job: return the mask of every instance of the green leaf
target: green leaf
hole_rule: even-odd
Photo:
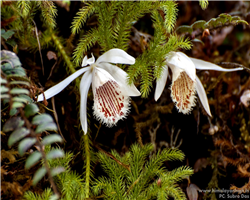
[[[5,33],[6,31],[3,29],[1,29],[1,35]]]
[[[40,115],[35,115],[37,116],[33,117],[32,122],[32,124],[37,125],[41,124],[42,123],[46,123],[53,122],[53,118],[48,114],[42,114]]]
[[[10,98],[9,94],[1,94],[1,99],[9,99]],[[9,102],[9,101],[8,100],[8,102]]]
[[[30,155],[29,156],[26,161],[25,165],[25,169],[28,169],[32,167],[36,164],[37,164],[37,162],[41,159],[42,155],[40,152],[36,151],[34,152]]]
[[[202,9],[205,10],[207,7],[209,3],[208,0],[199,0],[199,3]]]
[[[216,27],[216,20],[217,19],[214,18],[210,19],[207,23],[206,22],[204,26],[206,27],[204,28],[209,28]]]
[[[27,102],[32,103],[33,101],[29,96],[22,94],[20,94],[19,97],[27,100]]]
[[[27,138],[23,139],[19,144],[18,147],[18,151],[21,156],[23,156],[26,151],[32,146],[36,143],[36,139],[34,138]]]
[[[17,44],[15,40],[11,39],[10,39],[5,42],[13,47],[15,47]]]
[[[22,117],[14,117],[10,119],[4,124],[2,131],[3,129],[3,132],[7,132],[12,131],[22,126],[23,126],[24,122],[21,118]]]
[[[8,31],[2,34],[1,37],[2,37],[6,40],[10,38],[15,32],[11,30],[8,30]]]
[[[10,85],[23,85],[30,86],[29,82],[23,81],[12,81],[11,80]]]
[[[17,114],[18,110],[15,108],[11,108],[9,114],[11,116],[15,116],[13,115]]]
[[[199,39],[195,38],[191,41],[194,42],[198,42],[202,44],[203,45],[204,45],[203,41],[202,41]]]
[[[12,133],[9,138],[8,141],[8,146],[10,147],[18,141],[20,140],[29,134],[30,132],[27,128],[21,127],[17,129],[13,132]]]
[[[248,22],[247,22],[244,20],[237,20],[233,22],[237,23],[236,24],[242,23],[248,25],[249,25]]]
[[[29,90],[21,88],[15,88],[11,89],[10,93],[13,94],[24,94],[29,95]]]
[[[64,157],[64,152],[60,149],[55,149],[51,150],[51,151],[47,153],[46,157],[48,160],[57,158],[61,158]]]
[[[19,108],[24,107],[24,104],[20,102],[13,102],[12,107],[13,108]]]
[[[3,85],[1,84],[6,84],[7,82],[7,80],[3,78],[0,78],[0,84]]]
[[[44,146],[50,144],[58,142],[62,143],[61,142],[63,141],[61,136],[60,136],[56,134],[50,134],[52,135],[45,136],[42,141],[42,143]]]
[[[53,168],[51,171],[51,175],[54,176],[59,174],[60,173],[64,172],[65,170],[65,168],[63,167],[55,167],[57,168]]]
[[[190,26],[194,29],[197,29],[202,28],[200,29],[205,29],[205,26],[204,26],[206,22],[207,21],[201,20],[195,22]]]
[[[37,105],[33,103],[26,105],[24,109],[25,113],[25,115],[27,118],[31,116],[36,114],[39,110],[39,109]]]
[[[51,130],[49,131],[57,130],[57,127],[55,123],[53,122],[49,122],[51,123],[45,123],[38,125],[35,131],[37,133],[42,133],[40,132]]]
[[[4,93],[9,91],[10,90],[6,87],[2,85],[1,86],[1,93]]]
[[[233,21],[242,19],[238,16],[232,16],[231,20]]]
[[[219,15],[220,16],[218,17],[225,18],[230,22],[232,20],[232,16],[226,13],[222,13]]]
[[[13,69],[18,66],[20,67],[22,65],[19,59],[16,54],[10,51],[5,50],[1,50],[0,53],[0,61],[5,60],[6,62],[7,60],[10,65],[12,66],[9,66]],[[4,72],[5,73],[4,69],[2,69]]]
[[[27,103],[29,101],[27,99],[19,96],[17,96],[11,99],[14,101],[20,102],[24,103]]]
[[[191,34],[192,34],[193,30],[191,26],[183,25],[181,26],[179,26],[176,30],[175,32],[178,33],[183,33],[187,32]]]
[[[38,169],[35,173],[33,179],[32,185],[36,185],[45,175],[47,171],[45,167],[42,167]]]

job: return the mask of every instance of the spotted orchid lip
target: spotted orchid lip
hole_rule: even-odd
[[[195,104],[195,98],[191,98],[192,95],[189,95],[190,92],[184,92],[187,91],[192,91],[194,86],[194,91],[196,90],[200,100],[204,108],[209,116],[212,116],[211,113],[206,93],[202,84],[196,74],[196,69],[203,70],[212,70],[230,72],[234,71],[243,70],[243,68],[226,69],[212,63],[208,62],[198,59],[194,58],[190,58],[183,53],[179,52],[170,52],[166,59],[166,65],[163,70],[162,76],[156,81],[156,86],[155,93],[154,97],[156,102],[159,99],[165,87],[168,75],[168,68],[170,68],[172,72],[172,77],[171,96],[176,106],[179,111],[185,114],[190,112],[192,108]],[[183,80],[179,80],[183,73],[187,74],[190,80],[194,81],[194,85],[189,83],[188,79]],[[189,104],[191,106],[187,106],[190,100],[193,102]],[[183,89],[184,86],[189,88]],[[186,94],[186,99],[185,97]]]
[[[186,114],[190,112],[193,106],[195,106],[195,84],[196,82],[191,79],[187,74],[185,71],[182,71],[177,79],[174,81],[173,82],[171,86],[171,96],[179,112]]]
[[[83,69],[78,70],[67,78],[38,96],[38,101],[43,101],[45,96],[46,100],[54,96],[60,92],[72,82],[77,77],[84,73],[81,80],[80,85],[80,93],[81,97],[80,104],[80,118],[82,129],[86,135],[88,129],[87,122],[87,98],[90,85],[92,82],[92,88],[94,95],[94,114],[100,121],[104,123],[108,126],[112,126],[119,120],[126,117],[126,116],[129,111],[129,96],[140,96],[140,93],[134,85],[127,85],[127,73],[118,67],[110,63],[119,64],[135,64],[135,59],[124,51],[120,49],[111,49],[103,54],[95,61],[93,54],[91,58],[84,57],[82,64]],[[85,67],[87,65],[91,66]]]

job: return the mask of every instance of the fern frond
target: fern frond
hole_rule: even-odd
[[[52,190],[50,188],[46,188],[41,195],[30,191],[25,192],[23,198],[25,200],[50,200],[50,198],[53,194]]]
[[[141,71],[141,74],[142,80],[140,89],[142,98],[146,98],[149,94],[150,90],[151,90],[152,86],[153,77],[151,76],[152,72],[153,71],[149,68],[143,68],[145,69]]]
[[[112,48],[114,47],[114,43],[113,36],[114,31],[112,26],[113,18],[117,11],[118,7],[121,3],[122,2],[116,1],[109,1],[111,2],[104,1],[100,1],[102,2],[98,2],[97,12],[96,12],[98,16],[99,25],[98,29],[99,43],[103,50],[103,51],[107,51]]]
[[[174,197],[174,199],[179,200],[186,200],[186,196],[185,194],[180,188],[177,184],[173,184],[168,186],[166,191],[165,191],[168,196]]]
[[[163,10],[165,14],[165,25],[167,32],[169,32],[170,33],[174,28],[177,17],[177,11],[178,13],[177,4],[175,1],[163,1],[161,5],[161,7]]]
[[[61,181],[62,186],[61,187],[62,196],[67,200],[74,199],[82,199],[86,198],[85,184],[83,178],[80,177],[77,173],[73,172],[67,172],[69,173],[64,173],[64,177]]]
[[[165,53],[167,54],[171,51],[175,51],[181,48],[187,50],[191,49],[192,45],[191,40],[190,42],[189,38],[180,37],[174,34],[172,35],[170,35],[169,39],[166,45],[165,44],[166,49],[165,47]]]
[[[125,50],[128,44],[127,42],[128,38],[130,35],[130,29],[132,25],[133,24],[129,23],[130,19],[128,15],[132,12],[133,8],[133,5],[129,3],[131,2],[125,1],[127,2],[123,2],[122,6],[118,8],[117,17],[116,16],[113,30],[114,28],[114,34],[113,36],[116,43],[114,46],[114,47],[119,48]]]
[[[87,20],[95,11],[95,5],[91,2],[86,2],[86,6],[82,7],[79,11],[78,13],[77,11],[77,16],[74,17],[71,28],[72,29],[72,33],[74,34],[78,33],[80,29],[81,29],[83,25]]]
[[[182,166],[180,167],[168,172],[162,176],[162,181],[171,182],[171,181],[173,182],[177,182],[182,180],[182,179],[187,177],[193,174],[193,170],[190,167],[186,166]]]
[[[130,149],[131,153],[130,159],[131,172],[133,175],[133,177],[139,177],[140,172],[141,174],[141,169],[142,169],[146,161],[146,159],[149,154],[153,149],[153,145],[151,144],[147,144],[142,147],[144,148],[139,148],[141,147],[137,144],[133,145],[132,145]],[[135,181],[134,179],[133,181]]]
[[[42,18],[45,23],[47,26],[52,28],[53,30],[56,26],[56,23],[55,18],[57,14],[57,10],[56,7],[52,1],[42,0],[44,1],[38,2],[38,4],[41,8],[41,10],[43,18]]]
[[[30,1],[28,0],[29,1],[25,0],[20,0],[22,1],[17,1],[17,6],[21,12],[23,17],[24,17],[24,18],[28,16],[29,13],[31,8],[30,5]]]
[[[199,3],[202,9],[205,10],[207,7],[209,3],[208,0],[199,0]]]
[[[85,53],[89,50],[89,48],[95,44],[99,38],[98,37],[98,30],[94,28],[89,31],[89,32],[85,34],[83,38],[81,38],[78,45],[73,53],[73,58],[74,63],[78,66],[80,66]]]

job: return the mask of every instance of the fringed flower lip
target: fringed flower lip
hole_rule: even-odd
[[[196,69],[203,70],[212,70],[230,72],[244,69],[242,68],[226,69],[219,66],[199,59],[193,58],[188,57],[188,56],[181,52],[170,52],[166,58],[166,65],[163,70],[162,75],[156,82],[156,88],[154,97],[156,102],[158,100],[162,93],[165,87],[168,75],[168,68],[170,68],[172,72],[171,96],[179,112],[186,114],[190,112],[195,104],[195,94],[197,90],[198,95],[205,110],[209,116],[212,116],[210,110],[206,93],[203,86],[201,82],[196,74]]]
[[[130,96],[140,96],[141,94],[134,85],[127,85],[127,73],[118,67],[110,63],[119,64],[135,64],[135,58],[131,56],[124,51],[120,49],[115,48],[108,51],[99,57],[96,61],[93,55],[89,59],[85,56],[82,63],[82,67],[84,68],[77,71],[56,85],[44,92],[44,95],[40,94],[37,101],[43,101],[45,96],[46,100],[54,96],[60,92],[66,87],[75,79],[79,76],[84,73],[81,80],[80,85],[80,119],[82,128],[85,134],[87,133],[87,98],[89,87],[92,82],[92,89],[94,97],[94,103],[93,107],[94,111],[94,116],[100,121],[110,127],[116,124],[118,120],[125,118],[129,111],[130,100]]]

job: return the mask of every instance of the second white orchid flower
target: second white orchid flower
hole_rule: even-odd
[[[197,90],[197,92],[203,106],[209,116],[212,116],[210,110],[206,93],[201,82],[196,74],[196,69],[203,70],[211,70],[231,72],[233,71],[242,70],[243,68],[226,69],[214,64],[198,59],[193,58],[189,58],[188,56],[181,52],[170,52],[166,59],[167,64],[164,69],[162,75],[156,82],[156,88],[154,97],[156,102],[158,100],[162,93],[165,87],[168,74],[168,68],[170,68],[172,72],[171,96],[179,112],[186,114],[190,112],[195,104],[195,94]]]
[[[63,90],[67,86],[75,79],[79,76],[85,72],[85,73],[82,77],[80,84],[80,94],[81,98],[80,103],[80,119],[82,128],[85,134],[87,133],[87,98],[88,90],[92,81],[92,89],[94,97],[94,103],[93,108],[95,117],[103,123],[110,127],[116,124],[118,120],[122,119],[128,114],[130,101],[130,96],[140,96],[140,93],[134,85],[128,85],[126,80],[127,78],[127,73],[118,67],[109,63],[130,64],[135,64],[135,59],[124,51],[120,49],[111,49],[98,58],[96,62],[94,57],[88,59],[87,56],[85,56],[82,63],[82,67],[89,65],[89,66],[79,70],[74,73],[61,82],[44,92],[44,95],[40,94],[37,101],[43,101],[45,96],[46,100],[54,96]]]

